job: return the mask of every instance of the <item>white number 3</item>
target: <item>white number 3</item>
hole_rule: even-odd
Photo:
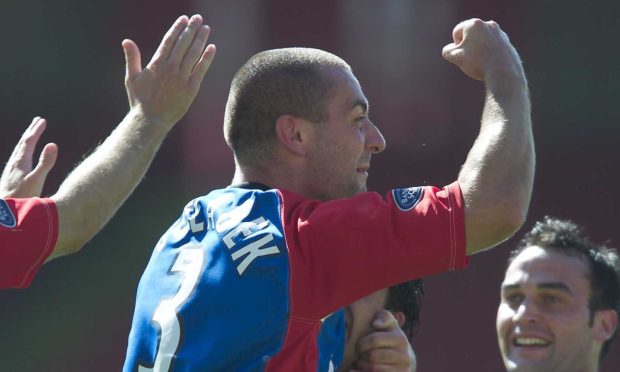
[[[184,275],[178,291],[173,297],[162,300],[155,310],[152,320],[158,325],[161,331],[160,341],[153,368],[138,365],[138,372],[144,372],[150,371],[157,372],[165,372],[169,371],[171,361],[179,345],[181,332],[180,325],[177,313],[177,309],[186,301],[193,291],[200,277],[204,262],[204,254],[199,244],[189,244],[179,249],[180,251],[170,270],[173,273],[179,273]]]

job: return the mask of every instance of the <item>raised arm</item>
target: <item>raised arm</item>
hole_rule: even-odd
[[[206,45],[210,29],[202,23],[202,16],[194,15],[191,19],[181,16],[167,32],[155,54],[146,68],[142,69],[140,51],[132,40],[124,40],[122,44],[126,61],[126,74],[125,83],[130,107],[130,111],[108,138],[65,179],[57,193],[51,197],[57,205],[59,220],[58,242],[50,259],[79,249],[98,232],[117,210],[141,180],[165,136],[186,112],[197,93],[201,82],[210,65],[215,53],[215,45]]]
[[[532,130],[530,104],[526,77],[519,57],[506,35],[494,21],[484,22],[478,19],[472,19],[461,23],[454,28],[453,35],[454,43],[447,45],[443,51],[444,58],[460,67],[462,71],[472,78],[484,81],[486,89],[486,97],[482,115],[480,132],[458,176],[465,203],[465,219],[468,254],[472,254],[498,244],[512,236],[525,220],[532,192],[535,163],[535,154]]]

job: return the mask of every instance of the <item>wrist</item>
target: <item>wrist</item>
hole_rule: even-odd
[[[161,132],[166,135],[171,129],[175,123],[159,115],[147,112],[142,105],[138,104],[130,108],[129,112],[127,113],[126,118],[130,121],[150,130],[155,131]]]
[[[516,66],[504,65],[488,69],[485,73],[484,82],[487,90],[496,94],[502,93],[503,94],[520,94],[527,93],[527,80],[522,66],[520,64]]]
[[[138,136],[141,138],[140,143],[140,147],[145,147],[154,146],[158,147],[173,127],[168,121],[164,120],[158,115],[151,115],[138,105],[130,108],[118,129],[126,135]]]

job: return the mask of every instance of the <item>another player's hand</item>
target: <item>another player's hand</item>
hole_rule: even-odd
[[[215,46],[211,44],[205,47],[210,31],[209,25],[202,25],[203,20],[200,15],[194,15],[189,20],[187,16],[179,17],[165,35],[157,50],[148,65],[142,70],[141,56],[138,46],[131,40],[125,39],[122,43],[126,61],[126,71],[125,84],[131,109],[139,109],[146,118],[171,128],[186,112],[197,93],[203,78],[210,66],[216,51]]]
[[[41,195],[42,189],[47,175],[54,165],[57,158],[58,149],[56,144],[48,143],[43,149],[36,166],[33,170],[33,157],[35,148],[46,126],[45,118],[35,117],[20,139],[13,151],[4,169],[0,178],[0,198],[10,197],[15,198],[20,198],[37,197]]]
[[[467,75],[478,80],[487,80],[490,74],[498,72],[515,74],[521,78],[525,77],[519,56],[511,44],[507,35],[502,31],[497,23],[493,21],[485,22],[479,19],[471,19],[459,23],[452,31],[453,42],[445,46],[442,51],[443,58],[456,65]]]
[[[407,372],[416,370],[416,362],[415,355],[404,332],[401,330],[394,316],[388,310],[381,310],[377,314],[372,324],[376,331],[358,340],[357,347],[360,358],[356,361],[354,371],[400,371]]]

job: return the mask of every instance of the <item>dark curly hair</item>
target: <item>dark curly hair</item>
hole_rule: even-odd
[[[593,243],[585,234],[582,227],[569,220],[562,220],[546,216],[543,221],[537,222],[530,232],[528,232],[520,242],[515,250],[511,252],[508,262],[508,267],[516,257],[528,247],[535,246],[556,251],[571,256],[575,256],[586,262],[590,270],[589,277],[591,293],[589,301],[590,319],[590,326],[593,321],[595,312],[599,310],[612,309],[620,315],[620,268],[618,255],[615,249]],[[612,337],[603,344],[600,359],[604,357],[617,333],[617,328]]]
[[[415,279],[388,288],[388,295],[386,303],[386,309],[392,311],[399,311],[404,313],[405,317],[405,322],[401,327],[410,341],[417,331],[419,324],[421,305],[421,298],[424,293],[424,284],[422,279]]]

